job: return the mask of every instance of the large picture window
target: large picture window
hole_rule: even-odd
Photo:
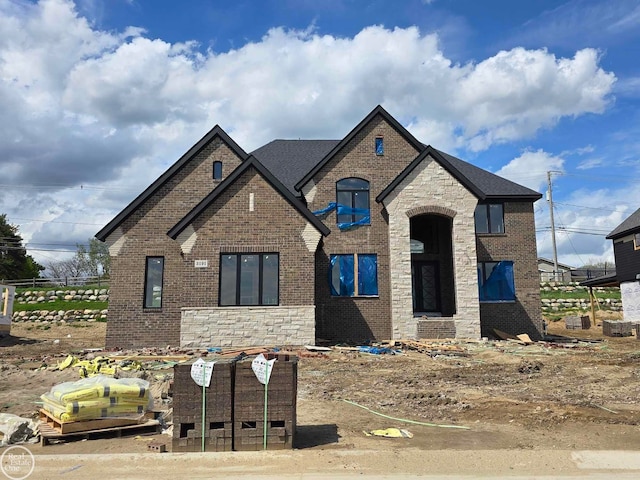
[[[488,204],[480,204],[476,207],[474,216],[476,233],[480,233],[501,234],[505,233],[504,224],[504,219],[503,204],[499,203],[492,203]]]
[[[222,253],[220,264],[220,289],[219,302],[220,306],[279,305],[279,255],[275,253],[245,254]]]
[[[488,302],[515,301],[515,289],[513,261],[501,261],[497,262],[478,262],[479,301],[483,302]]]
[[[369,182],[365,180],[357,178],[347,178],[339,180],[336,184],[337,218],[337,224],[366,225],[370,223],[369,196]]]
[[[332,296],[345,296],[349,297],[360,296],[374,296],[378,295],[377,263],[377,255],[373,254],[342,254],[342,255],[330,255],[330,288]]]
[[[147,257],[146,259],[144,297],[144,308],[162,308],[162,303],[164,257]]]

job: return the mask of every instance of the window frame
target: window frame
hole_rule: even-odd
[[[379,298],[378,263],[378,254],[374,253],[349,253],[347,254],[329,254],[329,260],[328,279],[330,294],[331,298]],[[337,265],[339,275],[339,264],[337,260],[335,265],[332,258],[351,257],[353,264],[353,293],[341,294],[342,290],[342,284],[340,281],[340,292],[334,288],[334,269]],[[374,257],[375,271],[375,293],[360,293],[365,282],[361,275],[360,258],[363,257]]]
[[[376,136],[375,139],[374,148],[376,156],[384,156],[384,137],[380,136]]]
[[[271,306],[276,307],[280,305],[280,254],[277,252],[220,252],[219,273],[218,307],[253,307],[251,306],[267,307]],[[257,303],[244,303],[242,293],[243,280],[242,257],[258,256],[258,286],[257,292],[251,292],[257,296]],[[232,256],[236,258],[235,267],[234,291],[233,294],[235,298],[233,303],[223,302],[223,263],[224,257]],[[265,279],[265,269],[264,261],[267,256],[276,256],[275,281],[275,303],[271,303],[265,302],[265,285],[270,284]],[[245,276],[248,274],[245,270]]]
[[[504,202],[489,202],[485,203],[478,203],[474,212],[474,228],[476,234],[485,235],[504,235],[506,232],[504,216]],[[500,206],[500,220],[501,231],[493,231],[493,224],[492,220],[491,207],[497,207]],[[481,231],[477,228],[479,223],[477,217],[479,209],[484,208],[484,223],[487,231]]]
[[[477,261],[478,281],[478,287],[479,303],[515,303],[517,299],[515,280],[515,273],[514,262],[511,260],[493,260],[489,261]],[[490,278],[493,271],[500,263],[505,263],[510,267],[511,275],[511,284],[513,287],[512,291],[505,295],[501,292],[500,298],[486,298],[486,295],[483,295],[483,287]],[[487,265],[494,264],[487,276]]]
[[[223,165],[222,161],[214,161],[212,167],[213,167],[212,172],[212,179],[215,181],[221,181],[223,176]],[[216,170],[218,166],[219,168],[219,175],[216,175]]]
[[[164,269],[164,264],[165,258],[162,256],[154,255],[154,256],[145,256],[145,271],[143,293],[143,309],[152,309],[156,310],[162,308],[163,299]],[[161,260],[160,267],[160,300],[159,305],[154,305],[154,293],[155,284],[150,284],[149,269],[152,260]]]
[[[366,192],[366,209],[370,211],[370,183],[368,180],[358,177],[346,177],[338,180],[335,185],[336,211],[336,223],[339,224],[347,223],[354,224],[364,219],[365,215],[353,213],[351,214],[341,214],[337,212],[341,205],[353,209],[362,207],[356,207],[357,194],[360,193]],[[355,180],[366,183],[366,188],[354,188],[340,187],[340,182]],[[339,193],[349,194],[350,200],[350,204],[346,205],[340,202]],[[358,225],[371,225],[371,216],[369,212],[369,222],[360,224]],[[341,221],[341,217],[344,217],[349,215],[350,219],[347,221]]]
[[[634,250],[640,250],[640,232],[633,234]]]

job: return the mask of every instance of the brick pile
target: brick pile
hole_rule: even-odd
[[[232,426],[233,402],[234,362],[230,361],[219,361],[214,365],[210,386],[205,388],[205,451],[231,451],[233,446],[233,430]],[[179,364],[174,367],[173,406],[174,427],[173,432],[173,452],[199,452],[202,448],[202,401],[203,387],[198,386],[190,376],[192,362]]]
[[[263,449],[264,422],[264,387],[257,379],[252,369],[253,357],[239,361],[218,361],[214,366],[210,386],[206,388],[205,429],[205,452],[232,451],[255,451]],[[286,354],[266,354],[267,359],[276,358],[269,381],[267,407],[267,449],[288,449],[293,447],[296,425],[297,372],[297,357]],[[202,387],[198,386],[190,376],[192,362],[175,365],[173,392],[173,452],[199,452],[202,448]]]

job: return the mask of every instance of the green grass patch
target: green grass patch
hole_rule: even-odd
[[[558,291],[547,291],[541,290],[541,299],[582,299],[589,300],[589,294],[588,290],[581,290],[570,291],[572,292]],[[619,300],[621,297],[619,288],[606,291],[598,291],[594,292],[596,298],[601,299],[609,298]]]
[[[72,310],[83,310],[87,309],[96,310],[103,310],[108,308],[108,302],[104,301],[71,301],[57,300],[52,302],[46,302],[31,304],[14,303],[13,308],[14,312],[43,310],[47,311]]]
[[[66,292],[70,291],[87,290],[103,290],[101,289],[109,290],[109,284],[90,284],[82,286],[70,286],[48,285],[39,285],[27,287],[16,287],[16,295],[21,294],[25,292],[54,291],[61,291]]]

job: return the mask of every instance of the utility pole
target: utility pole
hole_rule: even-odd
[[[551,175],[552,171],[547,171],[548,189],[548,197],[547,199],[549,203],[550,213],[550,219],[552,239],[553,256],[554,266],[554,278],[557,282],[557,274],[559,269],[557,255],[556,236],[554,218],[553,198],[552,193],[552,184]]]

